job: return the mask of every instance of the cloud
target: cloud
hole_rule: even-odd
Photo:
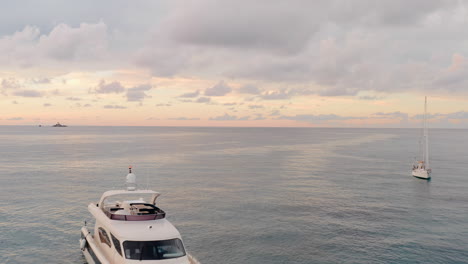
[[[451,113],[445,115],[446,118],[451,119],[468,119],[468,112],[466,111],[461,111],[457,112]]]
[[[238,104],[236,103],[225,103],[222,105],[227,106],[233,106]]]
[[[140,102],[146,98],[149,97],[145,92],[151,90],[153,87],[151,85],[147,84],[143,84],[132,88],[129,88],[126,93],[127,101],[136,101]]]
[[[44,53],[57,60],[67,60],[87,58],[100,57],[104,54],[107,48],[107,26],[102,22],[95,24],[89,24],[83,23],[77,28],[73,28],[65,24],[58,24],[47,36],[42,35],[39,40],[39,47],[44,50]]]
[[[200,103],[209,103],[211,100],[211,98],[207,97],[202,97],[198,98],[195,102]]]
[[[35,90],[21,90],[13,93],[13,95],[17,96],[26,97],[41,97],[44,95],[40,92]]]
[[[393,112],[385,113],[381,112],[375,113],[372,115],[377,118],[389,118],[394,119],[392,118],[408,119],[408,115],[407,113],[403,113],[399,111],[395,112]]]
[[[43,104],[44,107],[49,107],[53,105],[49,103],[48,103]]]
[[[181,44],[211,47],[225,47],[233,49],[243,49],[268,50],[279,53],[290,53],[301,49],[306,45],[309,38],[317,29],[317,23],[311,23],[310,18],[315,16],[309,13],[315,9],[306,7],[296,8],[304,4],[309,7],[306,1],[299,1],[295,4],[281,1],[277,2],[263,1],[248,2],[244,1],[210,1],[184,2],[178,5],[176,10],[163,25],[169,28],[169,37]],[[238,10],[242,10],[242,17],[239,16]]]
[[[158,107],[167,106],[165,107],[173,106],[169,103],[165,103],[167,104],[161,103],[154,105]]]
[[[58,24],[47,34],[41,34],[41,30],[35,26],[25,26],[22,30],[0,38],[0,59],[3,63],[3,66],[8,65],[24,67],[30,67],[36,65],[43,65],[45,61],[54,62],[91,61],[99,62],[107,53],[108,41],[107,26],[102,22],[94,24],[89,24],[83,23],[76,27],[72,27],[66,24]]]
[[[247,116],[239,117],[225,113],[224,115],[215,117],[209,118],[209,120],[220,121],[234,121],[243,120],[247,120],[251,117]]]
[[[280,111],[279,110],[275,110],[271,112],[270,115],[271,116],[277,116],[281,115]]]
[[[6,90],[9,89],[16,89],[21,88],[21,86],[18,81],[14,78],[9,78],[7,79],[2,79],[1,86],[1,88]]]
[[[90,91],[92,91],[99,94],[121,93],[125,91],[125,88],[120,82],[116,81],[110,83],[106,83],[105,80],[101,80],[97,86]]]
[[[223,96],[231,92],[232,90],[233,89],[224,82],[225,81],[221,81],[214,86],[205,90],[204,95],[209,96]]]
[[[390,93],[405,91],[419,92],[423,90],[467,92],[464,88],[468,83],[463,77],[468,75],[465,60],[468,49],[465,44],[468,38],[464,31],[468,24],[465,18],[468,14],[468,10],[461,1],[451,1],[417,0],[410,3],[402,0],[384,0],[377,5],[369,0],[359,0],[344,4],[342,0],[319,1],[298,0],[289,2],[272,1],[225,1],[203,0],[192,3],[173,1],[168,16],[155,26],[153,36],[141,51],[140,55],[147,62],[144,66],[153,71],[155,75],[204,76],[218,78],[242,79],[249,82],[263,82],[298,84],[309,87],[307,93],[325,96],[337,96],[356,95],[361,91],[372,91]],[[291,94],[280,93],[264,94],[265,99],[285,99],[306,94],[291,92]],[[257,89],[238,89],[240,93],[262,94]],[[240,19],[238,9],[243,11]],[[452,58],[452,64],[446,64]]]
[[[109,109],[125,109],[128,107],[116,105],[106,105],[102,108]]]
[[[66,100],[73,101],[81,101],[82,99],[81,98],[73,97],[67,97]]]
[[[8,118],[5,120],[14,121],[25,120],[21,117],[11,117],[13,118]]]
[[[262,105],[249,105],[249,107],[248,105],[249,109],[262,109],[265,107]]]
[[[383,99],[383,97],[373,96],[359,96],[358,99],[361,100],[369,100],[367,101],[379,100]]]
[[[177,97],[184,98],[193,98],[197,97],[200,93],[200,91],[198,90],[194,92],[185,93]]]
[[[284,90],[272,91],[268,91],[263,93],[260,97],[261,98],[265,100],[283,100],[291,98],[292,94],[288,91],[283,89]]]
[[[183,121],[196,120],[200,120],[200,118],[193,118],[183,117],[180,117],[176,118],[169,118],[169,120],[176,120]]]
[[[334,114],[309,115],[305,114],[305,115],[284,116],[281,116],[275,119],[292,120],[306,122],[311,122],[311,123],[315,122],[332,121],[342,120],[363,119],[367,119],[367,117],[362,117],[342,116]]]
[[[261,94],[261,92],[259,88],[253,85],[249,84],[242,86],[239,90],[240,93],[247,94],[252,94],[256,95]]]
[[[262,114],[256,114],[256,117],[252,120],[266,120],[266,116],[265,118]]]
[[[36,84],[47,84],[51,83],[51,79],[42,77],[43,78],[36,78],[32,79],[32,82]]]

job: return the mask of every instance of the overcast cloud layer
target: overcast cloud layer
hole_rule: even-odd
[[[310,1],[306,0],[250,1],[241,0],[153,1],[49,1],[39,3],[32,1],[12,1],[1,4],[0,16],[4,22],[0,26],[0,95],[23,98],[59,96],[61,92],[40,88],[58,82],[54,77],[76,72],[104,72],[82,88],[90,95],[100,99],[113,96],[111,100],[102,103],[100,108],[124,110],[131,107],[127,103],[141,104],[152,99],[156,101],[152,105],[170,105],[170,99],[180,103],[201,103],[197,105],[222,105],[227,112],[211,116],[211,120],[221,121],[238,120],[263,120],[273,112],[276,120],[319,121],[327,119],[342,121],[380,117],[385,118],[385,113],[374,111],[375,117],[316,112],[312,113],[280,114],[279,104],[270,107],[261,103],[287,102],[309,96],[319,96],[330,98],[349,96],[362,101],[377,101],[396,93],[468,96],[468,3],[457,0],[381,0],[326,0]],[[158,78],[179,78],[208,80],[211,84],[191,86],[171,93],[171,97],[159,102],[154,95],[156,86],[148,81],[125,81],[105,74],[124,70],[141,71]],[[251,111],[248,116],[234,114],[241,106],[240,102],[225,100],[235,96],[254,102],[243,107]],[[14,79],[10,73],[17,71],[41,72],[26,80]],[[63,100],[78,101],[82,98],[69,93]],[[173,117],[173,120],[195,120],[191,118]],[[459,109],[458,113],[464,117],[465,109]],[[396,114],[392,118],[409,118]],[[387,113],[396,113],[394,108]],[[450,113],[443,113],[445,119]]]

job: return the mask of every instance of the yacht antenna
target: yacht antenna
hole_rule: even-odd
[[[136,186],[136,175],[132,173],[132,166],[129,166],[129,173],[126,177],[126,183],[128,192],[129,191],[133,191],[137,189]]]

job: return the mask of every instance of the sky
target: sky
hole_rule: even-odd
[[[424,97],[428,97],[429,127],[468,128],[468,2],[459,0],[314,0],[256,0],[200,0],[136,1],[108,0],[99,1],[20,0],[0,2],[0,125],[50,125],[60,122],[71,126],[88,125],[111,126],[227,126],[266,127],[421,127]]]

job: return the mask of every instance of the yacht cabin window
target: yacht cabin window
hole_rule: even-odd
[[[173,239],[156,241],[124,241],[123,244],[126,259],[143,260],[156,260],[178,258],[186,255],[186,253],[182,241],[178,238]]]
[[[111,243],[106,231],[101,227],[99,229],[99,236],[101,243],[107,244],[110,248],[111,247]]]

